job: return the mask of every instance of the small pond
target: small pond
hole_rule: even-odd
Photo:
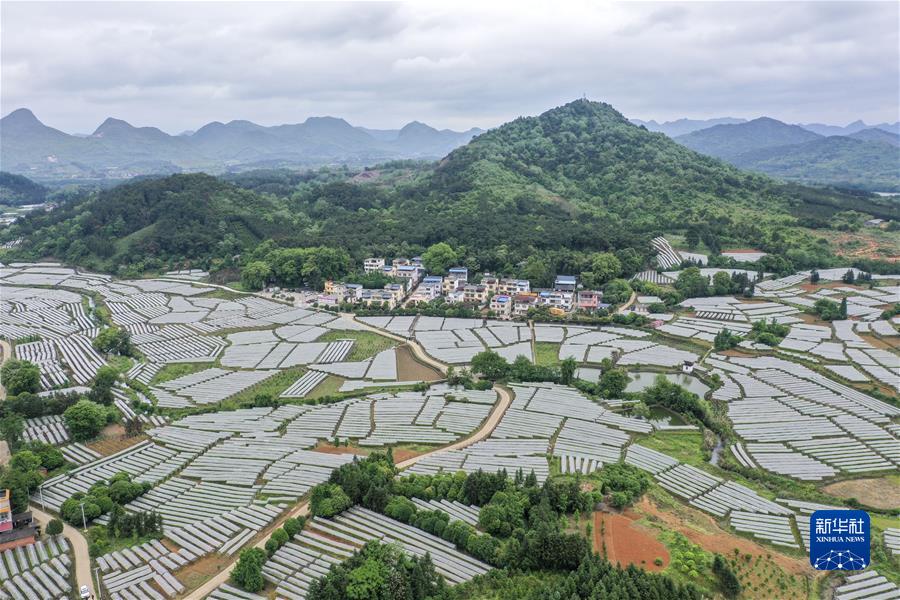
[[[671,382],[678,384],[699,396],[703,397],[710,389],[704,383],[694,376],[683,374],[667,373],[663,374],[654,372],[627,372],[631,382],[626,386],[626,392],[638,392],[653,385],[658,376],[662,375]]]

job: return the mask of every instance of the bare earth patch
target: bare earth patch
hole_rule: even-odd
[[[434,369],[418,361],[414,356],[410,348],[406,344],[396,348],[398,375],[398,381],[434,381],[442,378],[442,375]]]
[[[86,444],[87,447],[99,453],[104,456],[108,456],[142,442],[148,439],[147,434],[142,434],[134,436],[126,436],[124,427],[119,424],[111,424],[102,430],[100,436],[96,440]]]
[[[824,492],[839,498],[855,498],[864,504],[875,508],[890,509],[900,506],[900,485],[888,478],[880,478],[860,479],[836,482],[822,488]]]
[[[774,561],[780,568],[788,573],[803,576],[816,575],[814,571],[807,561],[786,556],[745,538],[733,535],[719,527],[715,520],[704,513],[684,506],[679,506],[677,510],[689,516],[690,522],[673,512],[659,508],[649,499],[645,497],[634,507],[636,512],[645,515],[664,529],[676,531],[686,536],[689,540],[710,552],[719,553],[725,556],[733,556],[736,547],[741,555],[761,556],[763,560]]]
[[[183,583],[187,589],[195,589],[207,581],[229,565],[232,557],[216,554],[212,554],[204,557],[188,565],[174,573],[177,579]]]
[[[594,537],[594,551],[602,554],[605,548],[606,558],[613,564],[619,564],[623,567],[632,564],[650,571],[660,571],[667,567],[670,561],[669,553],[665,546],[634,520],[638,515],[615,514],[598,511],[594,513],[593,533]],[[656,559],[662,559],[662,565],[654,564]]]
[[[350,446],[335,446],[329,443],[319,443],[313,450],[316,451],[331,454],[352,454],[362,456],[368,455],[369,451],[358,447]]]

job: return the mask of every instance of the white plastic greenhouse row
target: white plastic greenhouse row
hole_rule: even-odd
[[[173,450],[145,441],[122,451],[87,464],[45,481],[32,496],[33,501],[39,504],[45,503],[54,510],[58,510],[63,501],[76,492],[86,492],[94,483],[107,480],[119,472],[128,472],[135,480],[153,482],[161,480],[177,470],[189,459],[190,455],[178,454]]]
[[[799,549],[796,538],[791,525],[792,521],[790,517],[739,511],[731,511],[729,522],[737,531],[748,533],[754,537],[776,545]]]
[[[772,472],[804,480],[819,480],[833,476],[837,473],[833,468],[815,459],[795,451],[780,443],[766,443],[754,444],[746,444],[747,455],[762,468]]]
[[[846,582],[834,590],[834,600],[895,600],[900,599],[900,588],[894,583],[888,580],[876,571],[871,569],[864,572],[846,577]]]
[[[53,536],[26,546],[16,547],[0,552],[0,581],[4,581],[16,575],[39,566],[53,558],[68,553],[67,541],[61,536]]]
[[[26,442],[37,441],[55,445],[59,445],[64,443],[71,438],[61,415],[50,415],[25,420],[21,438]]]

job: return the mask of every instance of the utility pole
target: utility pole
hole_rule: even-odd
[[[80,506],[83,518],[83,527],[86,531],[87,528],[86,523],[86,519],[84,509],[84,503],[81,503]]]
[[[96,577],[96,596],[97,600],[101,600],[102,594],[100,583],[100,577],[99,572],[100,566],[95,567],[93,571]]]

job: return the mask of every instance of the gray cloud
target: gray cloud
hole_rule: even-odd
[[[41,3],[4,1],[0,6],[0,102],[4,114],[22,105],[31,108],[45,123],[69,131],[89,132],[108,115],[175,132],[215,120],[248,119],[264,124],[303,121],[307,116],[331,114],[371,127],[394,127],[416,118],[440,127],[492,126],[522,114],[534,114],[582,95],[611,103],[628,116],[659,119],[768,115],[788,121],[848,122],[860,117],[870,122],[897,120],[900,92],[899,3],[828,2],[702,3],[487,2],[473,3]]]

